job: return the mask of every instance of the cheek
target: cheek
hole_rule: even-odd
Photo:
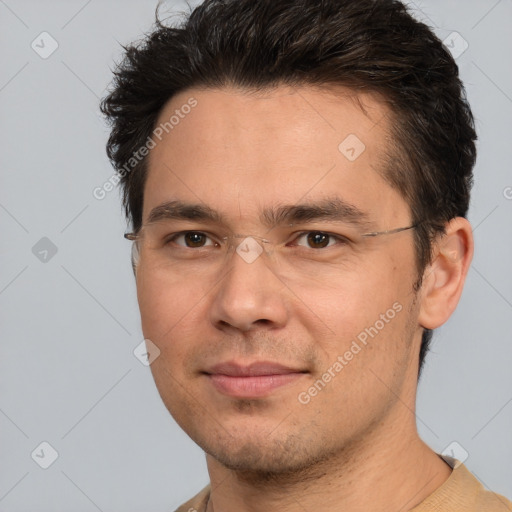
[[[142,269],[137,275],[137,295],[141,316],[142,328],[145,336],[166,339],[173,336],[174,332],[182,332],[184,328],[195,324],[194,318],[204,305],[207,296],[208,288],[200,283],[194,282],[185,282],[181,279],[169,279],[168,275],[156,272],[146,272]]]
[[[375,380],[369,369],[384,376],[396,372],[396,365],[401,365],[408,356],[410,346],[409,339],[412,335],[408,326],[411,302],[414,298],[412,291],[413,275],[407,258],[413,259],[413,255],[398,252],[398,254],[380,255],[360,268],[357,273],[346,274],[328,287],[311,291],[306,296],[305,303],[299,307],[302,325],[306,325],[304,319],[309,319],[309,328],[313,335],[324,367],[320,370],[328,370],[337,360],[338,356],[342,356],[343,373],[349,382],[364,379]]]
[[[409,364],[410,354],[410,345],[407,339],[407,309],[396,301],[387,308],[376,309],[375,313],[360,313],[356,316],[348,317],[346,322],[340,319],[337,326],[340,331],[323,347],[325,351],[321,367],[313,382],[330,380],[318,402],[329,403],[334,417],[350,412],[352,419],[356,422],[380,409],[385,410],[401,393],[401,387]]]
[[[396,301],[401,302],[400,298],[405,296],[400,284],[404,277],[399,275],[398,266],[396,271],[389,270],[383,271],[381,267],[373,266],[366,266],[357,272],[340,275],[336,281],[332,281],[329,285],[306,290],[298,288],[294,291],[296,295],[301,298],[302,302],[299,306],[302,318],[316,319],[317,331],[321,326],[333,337],[343,340],[350,336],[354,336],[361,330],[379,320],[379,316],[391,308]]]
[[[156,274],[143,272],[137,276],[137,294],[141,318],[141,322],[144,338],[149,339],[159,348],[160,354],[150,366],[156,384],[164,401],[168,406],[174,402],[180,393],[180,386],[188,377],[186,364],[190,351],[194,346],[194,340],[201,340],[199,320],[206,315],[201,310],[204,304],[201,300],[206,295],[193,285],[187,285],[181,282],[172,281]]]
[[[182,385],[189,380],[192,374],[189,365],[192,353],[198,344],[202,344],[207,337],[204,326],[204,319],[208,317],[204,307],[209,296],[196,286],[173,282],[155,277],[138,280],[137,293],[141,317],[141,321],[144,338],[149,339],[159,348],[160,354],[150,366],[156,385],[164,401],[169,408],[181,403],[180,397],[183,391]]]

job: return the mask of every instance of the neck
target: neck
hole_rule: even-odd
[[[289,474],[258,474],[232,471],[207,454],[207,462],[211,483],[211,494],[207,512],[299,512],[321,508],[326,512],[334,511],[355,512],[370,510],[376,512],[393,510],[408,511],[420,503],[446,481],[452,469],[418,437],[414,414],[402,404],[398,409],[403,418],[390,417],[362,439],[332,455],[328,460],[324,460],[299,473]]]

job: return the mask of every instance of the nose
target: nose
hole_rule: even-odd
[[[237,251],[230,255],[228,264],[224,271],[224,276],[221,280],[216,291],[211,308],[211,322],[220,330],[236,329],[244,332],[264,327],[270,329],[281,328],[286,324],[289,314],[289,303],[286,292],[286,286],[275,273],[265,254],[254,252],[255,244],[253,240],[247,247],[241,244]]]

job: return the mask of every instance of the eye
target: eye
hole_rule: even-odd
[[[312,231],[301,233],[295,242],[299,245],[301,244],[297,243],[305,238],[309,248],[316,249],[321,249],[330,246],[338,244],[343,244],[347,243],[347,240],[340,236],[335,235],[328,233],[320,231]]]
[[[198,248],[215,245],[212,239],[204,233],[195,231],[189,231],[177,233],[171,236],[166,240],[166,244],[173,242],[180,246],[190,248]],[[206,243],[209,239],[210,243]]]

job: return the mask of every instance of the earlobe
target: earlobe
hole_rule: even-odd
[[[432,262],[425,270],[421,290],[421,306],[418,321],[421,326],[428,329],[434,329],[446,322],[455,309],[459,301],[472,258],[474,245],[471,224],[464,218],[458,217],[451,220],[446,226],[446,234],[440,236],[434,246]]]

